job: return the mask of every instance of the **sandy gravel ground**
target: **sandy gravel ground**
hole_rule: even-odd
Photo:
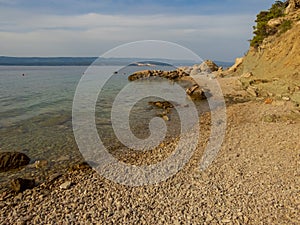
[[[220,82],[228,103],[227,111],[228,123],[226,137],[219,153],[213,164],[203,172],[199,172],[198,167],[209,132],[209,114],[201,118],[201,132],[202,138],[194,155],[187,165],[173,177],[164,182],[155,185],[140,187],[126,187],[107,180],[89,168],[73,169],[49,183],[16,195],[5,193],[0,196],[0,224],[300,224],[300,136],[299,109],[290,102],[280,101],[274,101],[270,104],[266,104],[263,99],[252,99],[237,86],[236,77],[220,78]],[[161,146],[160,152],[167,151],[172,148],[173,142],[168,142]],[[73,182],[62,190],[61,185],[67,181]]]

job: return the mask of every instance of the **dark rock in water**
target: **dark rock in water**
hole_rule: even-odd
[[[173,104],[169,103],[171,102],[165,101],[154,101],[156,102],[151,101],[147,103],[149,104],[159,108],[166,109],[174,108]]]
[[[193,99],[203,100],[207,98],[205,94],[205,91],[203,89],[202,90],[198,84],[196,84],[186,90],[186,93]]]
[[[72,165],[69,169],[69,171],[84,170],[90,170],[92,168],[91,165],[96,167],[97,165],[92,163],[82,162],[79,163],[74,165]]]
[[[1,152],[0,155],[0,172],[1,172],[13,169],[19,168],[28,164],[29,164],[30,160],[30,158],[26,155],[24,153],[16,152]]]
[[[171,80],[177,80],[186,76],[189,76],[189,74],[180,69],[176,69],[178,70],[171,71],[153,70],[146,70],[138,71],[129,76],[128,79],[130,81],[134,81],[139,79],[143,79],[153,77],[158,77],[165,78]]]
[[[11,186],[12,190],[18,193],[18,192],[22,192],[27,189],[31,189],[35,187],[35,180],[31,179],[28,179],[18,178],[11,181]]]

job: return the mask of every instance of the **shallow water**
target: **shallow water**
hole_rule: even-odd
[[[48,67],[44,66],[40,67],[32,66],[0,66],[0,151],[20,151],[26,153],[33,161],[43,159],[48,160],[49,164],[46,170],[58,170],[62,171],[72,164],[80,161],[82,157],[77,147],[72,128],[72,109],[73,99],[77,85],[83,75],[85,76],[86,67],[78,66],[54,66]],[[127,75],[137,70],[146,69],[139,67],[124,68],[116,75],[112,76],[103,89],[98,98],[96,109],[96,123],[99,135],[105,145],[112,149],[122,145],[117,139],[113,131],[111,123],[111,109],[114,99],[121,89],[128,84]],[[133,133],[140,138],[147,138],[149,134],[148,126],[151,119],[156,116],[160,111],[149,106],[147,102],[161,99],[150,97],[138,102],[132,110],[130,116],[130,125]],[[176,111],[170,115],[171,121],[167,123],[168,130],[167,137],[179,135],[180,131],[180,121]],[[12,176],[16,176],[23,172],[27,177],[40,172],[27,167],[18,172],[15,171],[0,173],[0,183],[7,180]],[[114,71],[115,67],[103,66],[101,69],[102,73]],[[153,83],[143,80],[144,84],[153,86]],[[156,81],[154,82],[167,82],[169,81]],[[173,68],[162,68],[168,70]]]

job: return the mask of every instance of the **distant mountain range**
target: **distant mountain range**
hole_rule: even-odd
[[[5,66],[88,66],[92,64],[99,57],[14,57],[0,56],[0,65]],[[114,65],[118,66],[127,65],[131,64],[132,65],[136,64],[142,61],[143,63],[148,62],[154,63],[158,65],[162,62],[173,65],[180,66],[185,66],[194,65],[195,62],[184,60],[175,60],[157,59],[153,59],[152,58],[150,62],[149,59],[129,58],[101,58],[97,61],[97,65],[109,65],[114,66]],[[227,62],[215,61],[216,64],[223,67],[228,67],[234,64],[231,62]]]

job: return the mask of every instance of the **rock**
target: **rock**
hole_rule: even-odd
[[[258,95],[257,90],[255,87],[249,86],[246,91],[251,95],[255,97],[259,96]]]
[[[34,188],[35,184],[35,180],[31,179],[28,179],[18,178],[11,181],[11,186],[12,190],[13,190],[18,193],[21,192],[22,192],[27,189],[31,189]]]
[[[169,103],[171,102],[165,101],[154,101],[156,102],[151,101],[147,103],[149,104],[156,107],[164,109],[167,109],[174,108],[173,104]]]
[[[281,98],[283,99],[282,100],[286,101],[290,101],[290,98],[285,96]]]
[[[37,168],[46,168],[48,166],[49,162],[46,160],[38,160],[34,162],[34,167]]]
[[[169,121],[169,117],[167,115],[163,115],[162,117],[165,121]]]
[[[186,90],[186,93],[193,99],[203,100],[207,98],[206,97],[204,90],[200,88],[198,84],[196,84]]]
[[[191,71],[190,74],[190,76],[193,76],[201,73],[201,70],[197,67],[194,66]]]
[[[80,162],[80,163],[73,165],[69,168],[70,171],[81,170],[90,170],[92,168],[91,165],[93,166],[97,166],[92,164],[94,163],[90,162],[89,163],[87,162]]]
[[[211,72],[218,71],[219,67],[212,61],[211,60],[208,60],[204,61],[201,65],[200,63],[200,67],[199,67],[202,73],[203,72]]]
[[[266,122],[270,123],[275,122],[276,122],[278,118],[277,117],[276,115],[272,114],[270,115],[266,115],[263,117],[263,121]]]
[[[272,27],[276,27],[282,24],[283,20],[283,18],[275,18],[270,20],[269,20],[267,24],[268,26]]]
[[[198,88],[199,88],[199,85],[196,84],[194,85],[190,88],[187,89],[186,92],[189,96],[190,95]]]
[[[221,222],[224,223],[230,223],[232,221],[229,219],[222,219]]]
[[[140,79],[148,78],[153,77],[160,77],[165,78],[171,80],[176,80],[186,76],[188,76],[190,75],[183,70],[179,68],[177,70],[171,71],[153,70],[148,70],[138,71],[129,76],[128,79],[130,81],[134,81]]]
[[[214,218],[209,214],[206,216],[206,220],[204,221],[208,222],[211,222]]]
[[[264,103],[267,104],[271,104],[273,101],[274,100],[270,98],[266,98],[268,99],[265,99]]]
[[[64,183],[60,185],[60,189],[65,190],[70,188],[72,184],[72,182],[71,181],[68,181],[64,182]]]
[[[244,59],[245,58],[236,58],[235,63],[233,66],[229,68],[229,71],[234,72],[236,71],[239,66],[243,63]]]
[[[29,164],[30,160],[30,159],[26,154],[18,152],[1,152],[0,155],[0,172],[18,168]]]
[[[285,14],[287,14],[295,10],[295,9],[300,8],[300,0],[289,0],[289,4],[286,9],[285,12]]]
[[[252,72],[248,72],[243,74],[242,73],[241,78],[249,78],[253,76],[253,73]]]

